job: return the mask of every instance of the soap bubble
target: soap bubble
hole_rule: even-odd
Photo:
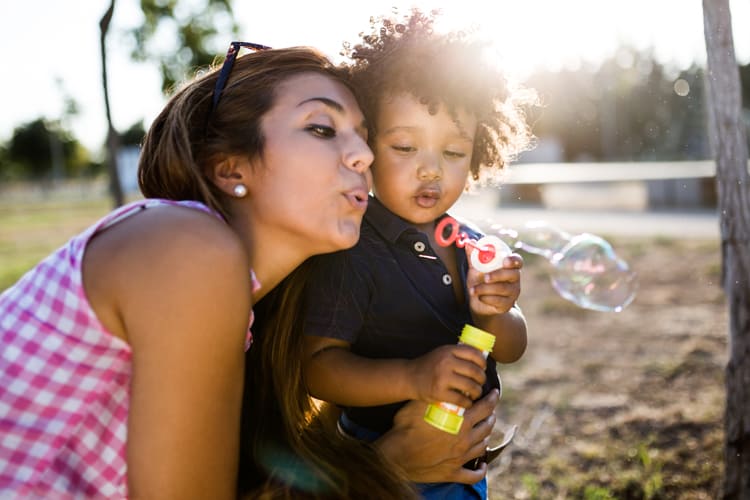
[[[592,234],[584,233],[573,237],[567,245],[553,255],[549,261],[552,265],[551,280],[553,288],[564,298],[586,309],[619,312],[633,301],[637,288],[636,273],[630,270],[626,262],[618,257],[608,242],[602,238]]]

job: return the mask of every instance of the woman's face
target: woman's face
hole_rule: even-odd
[[[412,95],[404,94],[383,100],[379,106],[377,121],[378,134],[374,141],[375,161],[372,172],[374,194],[389,210],[423,230],[432,231],[431,224],[449,209],[460,196],[466,186],[472,157],[476,120],[466,113],[458,112],[458,125],[442,106],[434,116],[430,114],[426,105],[422,104]]]
[[[317,73],[304,73],[288,80],[277,89],[275,104],[263,118],[261,126],[265,137],[263,154],[252,162],[253,178],[249,187],[249,200],[253,205],[253,222],[257,237],[261,238],[273,235],[301,248],[307,256],[351,247],[357,242],[361,222],[367,203],[369,168],[374,156],[366,144],[366,126],[363,115],[350,91],[340,83]]]

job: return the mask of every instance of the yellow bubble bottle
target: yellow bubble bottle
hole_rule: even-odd
[[[424,416],[424,420],[431,425],[437,428],[452,434],[457,434],[460,430],[463,420],[463,416],[465,408],[446,402],[441,402],[436,404],[429,404]],[[493,348],[495,340],[495,336],[483,330],[467,324],[463,329],[458,343],[472,346],[483,352],[485,360]]]

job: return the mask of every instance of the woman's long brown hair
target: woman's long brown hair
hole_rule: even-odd
[[[335,419],[327,419],[315,400],[308,395],[302,371],[303,330],[305,306],[303,300],[310,264],[308,260],[256,306],[257,334],[248,355],[243,415],[239,491],[249,498],[290,499],[306,498],[317,499],[400,499],[417,498],[416,491],[400,470],[388,462],[374,446],[341,435],[336,431]]]

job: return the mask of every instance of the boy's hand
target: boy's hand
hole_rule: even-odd
[[[506,313],[511,309],[516,302],[520,294],[521,288],[520,278],[523,265],[523,258],[519,255],[514,253],[504,258],[502,267],[489,273],[482,273],[470,266],[466,278],[467,288],[469,292],[470,309],[475,316],[487,316]],[[467,256],[471,250],[467,246]]]
[[[471,406],[473,400],[479,398],[486,376],[485,372],[486,360],[480,351],[472,347],[464,345],[449,345],[439,347],[424,355],[410,361],[411,372],[409,378],[414,384],[414,399],[430,402],[436,402],[443,401],[467,408]]]

